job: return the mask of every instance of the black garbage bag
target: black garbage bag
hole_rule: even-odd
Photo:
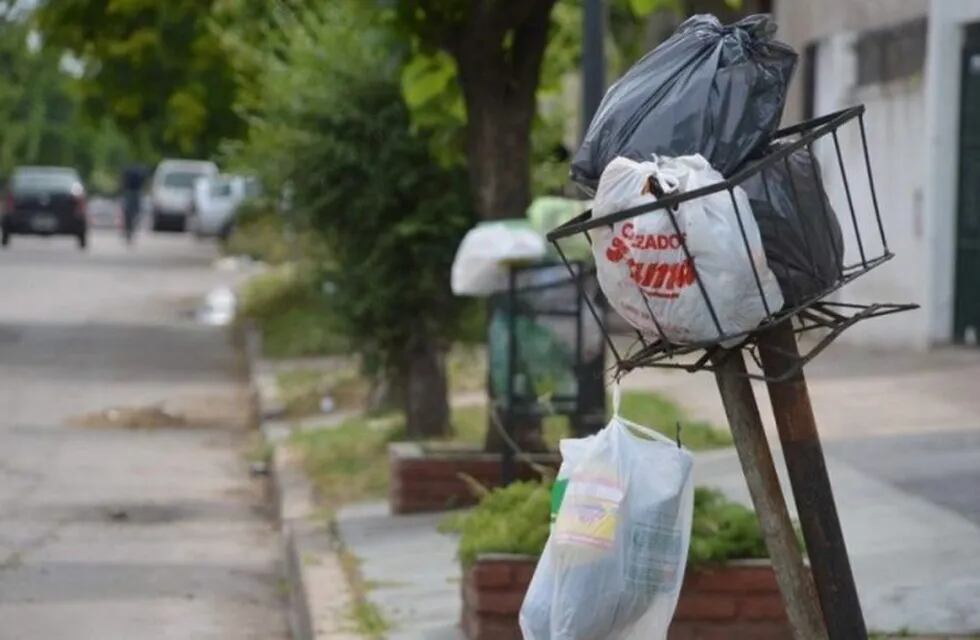
[[[841,227],[824,189],[819,163],[804,147],[742,182],[740,186],[746,191],[758,226],[768,263],[780,286],[787,307],[795,306],[828,290],[840,279],[844,251]],[[770,151],[780,148],[775,144]]]
[[[593,191],[605,166],[618,156],[647,161],[653,153],[673,156],[700,153],[722,174],[728,177],[744,160],[766,145],[779,123],[797,55],[788,45],[771,39],[777,27],[768,15],[753,15],[725,27],[713,15],[696,15],[683,22],[670,38],[640,60],[607,91],[570,168],[572,179]]]

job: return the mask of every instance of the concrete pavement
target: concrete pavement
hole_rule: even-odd
[[[210,288],[234,277],[211,268],[215,250],[186,236],[143,235],[134,249],[127,249],[113,233],[95,232],[89,252],[81,253],[67,240],[14,237],[11,249],[0,252],[0,613],[0,639],[9,640],[149,638],[212,639],[287,638],[275,532],[265,508],[260,484],[249,478],[245,460],[247,397],[241,365],[224,329],[197,325],[193,318],[194,305]],[[79,416],[111,407],[157,405],[188,418],[189,426],[143,430],[73,426]]]
[[[980,395],[975,388],[980,376],[980,351],[944,348],[927,354],[874,352],[840,345],[827,352],[807,370],[841,520],[869,629],[901,635],[906,632],[980,638]],[[439,637],[453,638],[459,615],[459,565],[453,560],[454,540],[434,530],[442,515],[390,516],[384,504],[371,503],[344,508],[338,516],[339,530],[346,544],[361,560],[364,579],[375,586],[367,595],[395,626],[389,637],[410,640]],[[640,369],[625,378],[624,387],[660,391],[686,407],[694,418],[727,424],[712,375]],[[750,505],[750,497],[733,449],[696,454],[696,483],[718,487],[731,497]],[[762,383],[756,389],[787,497],[792,499]]]
[[[873,351],[838,342],[805,369],[855,577],[869,628],[894,632],[905,629],[927,633],[980,634],[980,392],[980,350],[948,347],[925,353]],[[658,390],[687,408],[692,418],[727,424],[712,374],[645,369],[633,372],[623,380],[624,388]],[[717,452],[698,457],[697,483],[718,486],[735,498],[750,503],[747,489],[733,452]],[[764,383],[753,384],[780,473],[785,475]],[[789,485],[784,481],[784,493],[791,499]]]

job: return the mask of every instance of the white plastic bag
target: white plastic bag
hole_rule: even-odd
[[[562,442],[563,464],[558,476],[568,481],[554,526],[522,605],[520,623],[525,640],[664,640],[672,618],[682,583],[690,539],[693,510],[692,456],[664,436],[618,417],[618,387],[614,393],[614,416],[607,427],[590,438]]]
[[[451,285],[454,295],[464,295],[483,296],[508,289],[508,263],[534,261],[543,258],[546,253],[545,239],[526,221],[516,219],[481,223],[471,229],[463,239],[455,255],[451,275]]]
[[[766,317],[766,308],[752,269],[754,263],[770,314],[780,310],[784,301],[777,282],[768,266],[750,204],[742,188],[735,187],[734,194],[740,214],[742,229],[728,190],[686,201],[674,213],[678,226],[676,230],[666,210],[658,210],[593,230],[593,248],[599,283],[613,308],[641,332],[676,343],[686,343],[719,340],[721,334],[729,335],[753,329]],[[650,179],[655,180],[665,194],[691,191],[724,180],[701,155],[672,158],[658,156],[652,162],[636,162],[620,156],[610,163],[602,174],[593,210],[596,218],[657,200],[650,188]],[[694,264],[717,316],[717,325],[696,279]],[[690,263],[683,249],[684,242],[694,262]]]

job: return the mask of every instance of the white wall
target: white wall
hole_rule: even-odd
[[[884,84],[856,87],[855,32],[842,32],[822,39],[818,45],[815,99],[815,113],[824,114],[859,104],[866,105],[865,123],[876,194],[889,248],[896,257],[847,285],[835,296],[838,301],[860,303],[888,302],[899,303],[910,302],[923,303],[923,293],[927,288],[930,250],[926,238],[922,204],[925,181],[925,163],[922,132],[925,127],[924,80],[918,76]],[[866,258],[870,260],[884,253],[873,205],[857,120],[838,129],[843,159]],[[928,321],[926,313],[915,311],[871,320],[856,325],[843,334],[841,340],[872,346],[925,348],[928,344]],[[857,238],[832,140],[824,137],[815,147],[822,166],[825,184],[845,237],[845,264],[860,262]]]
[[[980,0],[931,0],[927,47],[927,94],[925,141],[927,184],[924,200],[927,239],[933,249],[929,265],[929,300],[926,310],[929,340],[934,343],[949,342],[952,332],[954,293],[955,237],[957,205],[961,50],[963,45],[965,24],[980,21]]]
[[[827,39],[840,34],[853,33],[903,22],[926,15],[930,0],[775,0],[773,13],[779,27],[777,37],[791,45],[801,52],[807,44]],[[797,78],[791,87],[784,116],[784,122],[794,123],[802,119],[802,72],[798,69]],[[951,4],[962,2],[977,4],[977,0],[944,0]]]

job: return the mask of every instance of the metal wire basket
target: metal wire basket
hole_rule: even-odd
[[[727,179],[702,188],[661,197],[655,201],[598,218],[588,210],[546,235],[578,283],[580,271],[568,261],[561,241],[584,235],[592,245],[592,230],[642,216],[667,215],[693,273],[695,282],[717,330],[717,338],[680,343],[669,340],[648,303],[647,310],[656,333],[644,333],[639,330],[615,331],[582,290],[581,295],[599,325],[615,359],[618,374],[640,367],[682,368],[689,371],[712,370],[722,343],[747,348],[754,357],[754,340],[765,330],[789,321],[798,333],[822,328],[819,338],[801,355],[798,366],[781,374],[780,379],[790,376],[838,337],[842,332],[862,320],[913,309],[919,305],[890,303],[856,304],[828,299],[841,287],[891,259],[894,255],[889,249],[876,194],[864,123],[863,104],[777,131],[769,153],[750,161]],[[790,180],[795,205],[800,208],[798,194],[806,187],[822,195],[817,211],[809,211],[814,223],[826,233],[833,233],[834,212],[824,205],[826,191],[816,155],[822,151],[825,164],[838,174],[838,194],[846,203],[847,214],[840,216],[838,232],[845,234],[840,254],[835,256],[836,271],[819,289],[800,296],[783,290],[790,302],[778,309],[770,309],[746,234],[744,221],[754,213],[740,208],[734,191],[750,180],[761,180],[769,206],[773,206],[770,189],[773,172],[784,168],[789,171],[790,155],[801,151],[809,156],[813,169],[806,185]],[[728,191],[754,278],[766,314],[760,325],[744,331],[726,332],[685,239],[676,212],[681,203]],[[850,149],[860,149],[864,167],[855,174],[849,173],[842,150],[841,138],[851,143]],[[764,375],[749,373],[750,377],[768,380]]]

